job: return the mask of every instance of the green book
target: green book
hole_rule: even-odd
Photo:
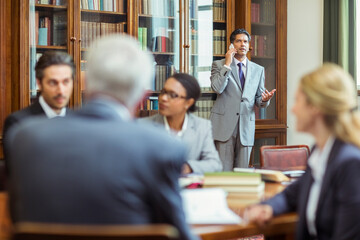
[[[143,46],[143,38],[142,40],[143,36],[143,29],[144,28],[140,27],[138,29],[138,41],[139,41],[141,46]]]

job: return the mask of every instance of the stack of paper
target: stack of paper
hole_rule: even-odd
[[[221,189],[213,189],[186,189],[182,190],[181,195],[183,199],[183,206],[185,213],[187,223],[192,224],[241,224],[241,218],[228,208],[226,197],[226,193]]]

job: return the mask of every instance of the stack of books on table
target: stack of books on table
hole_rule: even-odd
[[[203,187],[206,188],[220,188],[225,190],[228,194],[227,198],[229,205],[246,205],[258,202],[261,200],[264,194],[265,184],[261,179],[261,175],[257,173],[248,173],[226,172],[218,172],[216,173],[205,173]]]

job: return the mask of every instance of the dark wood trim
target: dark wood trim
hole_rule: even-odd
[[[18,54],[19,58],[19,65],[20,69],[18,82],[20,87],[19,99],[20,103],[20,109],[21,109],[30,105],[30,94],[29,90],[30,86],[29,78],[30,80],[29,55],[30,44],[29,37],[29,19],[30,9],[28,0],[14,1],[16,2],[20,2],[19,9],[19,19],[16,21],[19,21],[19,29],[17,30],[19,33],[19,50],[20,50]]]
[[[70,106],[77,108],[81,106],[81,63],[80,65],[81,59],[81,14],[80,1],[68,0],[68,9],[67,7],[68,15],[68,40],[69,54],[73,56],[76,68],[76,72],[75,76],[73,80],[73,95],[71,103],[70,101]]]
[[[0,64],[0,125],[0,159],[3,159],[2,139],[3,125],[5,119],[11,112],[11,51],[11,0],[4,0],[0,2]]]
[[[276,86],[278,94],[276,94],[276,106],[277,116],[280,123],[287,124],[287,60],[286,62],[287,56],[287,0],[277,0],[276,3]]]

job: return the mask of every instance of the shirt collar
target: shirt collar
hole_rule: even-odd
[[[247,63],[247,57],[244,57],[246,58],[242,61],[240,61],[234,57],[234,59],[233,57],[234,61],[235,65],[236,65],[241,62],[244,67],[246,67]]]
[[[164,116],[163,115],[164,121],[165,129],[170,133],[175,135],[179,137],[183,137],[182,136],[187,128],[188,120],[188,114],[185,114],[185,116],[181,131],[175,132],[177,131],[171,130],[166,117]]]
[[[66,109],[64,106],[61,110],[59,114],[58,114],[49,106],[41,95],[40,94],[39,101],[39,102],[46,115],[49,119],[56,117],[64,117],[66,114]]]
[[[330,136],[327,140],[325,145],[323,149],[321,151],[319,148],[315,148],[308,161],[310,166],[313,178],[317,181],[322,180],[326,169],[326,167],[330,153],[330,152],[335,141],[335,137],[334,136]]]

